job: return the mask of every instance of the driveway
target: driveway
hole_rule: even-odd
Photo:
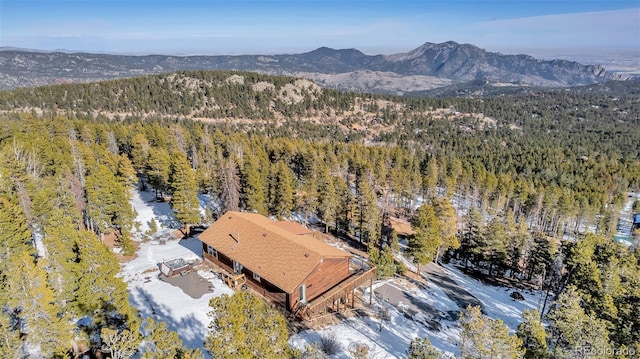
[[[482,302],[475,297],[468,291],[453,280],[446,274],[442,268],[434,263],[429,263],[421,267],[422,275],[429,281],[441,288],[449,298],[455,302],[461,309],[465,309],[470,305],[480,307],[483,313],[485,312]]]
[[[387,302],[395,307],[409,319],[421,321],[432,330],[440,330],[440,326],[439,321],[445,319],[450,320],[448,314],[441,311],[419,299],[409,292],[391,283],[385,283],[378,287],[374,291],[376,297]]]

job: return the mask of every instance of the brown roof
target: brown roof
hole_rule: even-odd
[[[231,211],[226,213],[221,217],[199,236],[200,240],[214,248],[221,253],[240,263],[246,268],[283,290],[290,292],[294,291],[323,259],[329,257],[351,257],[347,253],[314,238],[311,230],[292,222],[276,222],[258,214]]]
[[[408,236],[414,234],[415,232],[409,222],[405,220],[391,216],[390,215],[390,220],[391,228],[399,235]]]
[[[306,227],[305,227],[297,222],[287,221],[272,221],[274,225],[293,233],[299,235],[313,233],[314,231]]]

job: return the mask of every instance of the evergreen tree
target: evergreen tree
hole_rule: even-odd
[[[574,286],[569,286],[559,297],[554,307],[547,316],[551,323],[549,328],[551,345],[553,349],[553,357],[561,359],[566,358],[573,358],[579,355],[585,355],[585,353],[593,353],[594,356],[586,356],[589,357],[599,357],[599,353],[604,353],[611,352],[611,348],[609,340],[609,334],[605,323],[592,315],[587,315],[580,304],[582,298]]]
[[[142,359],[155,359],[174,358],[178,357],[178,354],[185,350],[182,342],[177,333],[168,329],[165,322],[155,322],[152,318],[148,318],[142,323],[141,331],[144,337],[142,344]]]
[[[524,351],[521,347],[522,345],[522,340],[516,336],[509,335],[509,328],[500,320],[487,318],[483,316],[479,307],[474,307],[470,306],[462,314],[460,321],[462,329],[460,334],[461,342],[460,348],[461,352],[460,359],[519,359],[524,357]]]
[[[442,243],[441,231],[439,222],[435,212],[432,206],[428,204],[424,204],[418,208],[417,213],[412,222],[414,227],[415,233],[409,237],[409,249],[414,258],[414,260],[418,265],[418,272],[420,272],[420,265],[434,261],[438,248]]]
[[[378,279],[384,279],[392,277],[396,271],[396,266],[394,260],[393,255],[389,246],[386,246],[381,250],[376,247],[370,247],[368,252],[369,256],[369,260],[371,264],[377,267],[376,275]]]
[[[528,270],[528,279],[530,280],[536,274],[542,274],[551,269],[553,261],[557,253],[557,246],[553,240],[542,233],[538,231],[539,232],[534,233],[534,240],[533,247],[531,250],[530,256],[527,262]]]
[[[465,268],[467,268],[469,260],[472,258],[476,263],[479,258],[479,249],[484,240],[483,239],[483,227],[481,215],[477,208],[473,207],[468,212],[464,230],[462,232],[460,241],[461,245],[458,252],[465,261]]]
[[[325,223],[325,232],[328,232],[329,225],[336,222],[338,206],[338,201],[336,193],[336,189],[334,183],[334,178],[330,177],[328,166],[320,166],[319,170],[320,172],[318,178],[318,199],[319,203],[318,208],[318,212],[320,219]]]
[[[0,199],[0,275],[6,274],[11,268],[8,266],[12,257],[25,252],[29,253],[33,251],[31,244],[31,234],[27,226],[27,221],[21,208],[7,197],[2,196]]]
[[[272,166],[271,199],[272,208],[271,212],[279,218],[289,217],[293,208],[294,192],[294,177],[290,168],[286,165],[284,161],[279,161]]]
[[[182,152],[177,152],[173,154],[170,172],[169,182],[172,195],[171,203],[174,214],[177,220],[181,222],[182,226],[186,229],[185,233],[189,235],[189,229],[191,224],[195,224],[200,222],[199,202],[197,195],[197,189],[194,171],[189,164],[188,160]]]
[[[86,212],[91,221],[94,226],[94,230],[99,234],[102,240],[104,234],[116,232],[126,239],[133,225],[133,221],[135,214],[129,202],[130,192],[114,175],[108,167],[100,164],[86,179],[86,191],[87,203]]]
[[[159,148],[151,147],[149,150],[149,155],[147,163],[147,177],[150,184],[155,190],[156,198],[159,198],[159,194],[162,195],[167,190],[168,186],[171,162],[171,158],[168,151],[163,148]]]
[[[143,133],[136,133],[131,141],[131,154],[132,164],[139,174],[146,168],[147,170],[150,153],[150,147],[149,143],[147,139]]]
[[[131,328],[137,328],[137,313],[131,306],[129,302],[125,284],[120,278],[116,277],[120,268],[118,262],[113,253],[108,247],[97,241],[93,234],[81,231],[78,236],[78,242],[76,250],[78,251],[77,270],[79,274],[78,287],[76,298],[79,308],[85,313],[91,313],[96,326],[113,325],[114,327],[125,326]]]
[[[485,240],[479,249],[482,253],[483,257],[489,262],[489,276],[491,276],[493,268],[497,268],[499,272],[502,272],[506,266],[507,260],[507,247],[508,237],[505,226],[498,218],[494,218],[485,228],[483,237]]]
[[[373,246],[379,245],[381,228],[381,211],[377,201],[376,195],[367,177],[370,176],[360,176],[357,185],[359,216],[359,224],[360,242],[367,243],[370,247]]]
[[[422,172],[422,185],[423,193],[426,198],[430,198],[434,196],[437,192],[438,176],[438,169],[437,160],[433,158],[429,158],[423,165]]]
[[[437,263],[443,251],[450,249],[457,249],[460,247],[460,243],[457,237],[457,216],[454,208],[448,199],[444,198],[434,198],[432,202],[438,221],[441,234],[442,243],[438,248],[435,260]]]
[[[429,339],[426,337],[422,339],[418,338],[414,338],[410,343],[409,347],[406,354],[408,359],[438,359],[443,358],[441,354],[431,343]]]
[[[255,211],[262,215],[267,215],[268,211],[266,199],[266,186],[256,164],[253,156],[247,156],[244,162],[241,179],[242,185],[241,203],[243,204],[243,208],[249,211]]]
[[[20,332],[11,325],[11,319],[4,311],[0,311],[0,359],[11,359],[23,357],[22,351],[23,343],[20,337]],[[4,306],[0,300],[0,305]]]
[[[247,292],[239,292],[232,296],[224,295],[210,299],[210,306],[212,310],[208,315],[213,319],[209,326],[210,331],[205,342],[205,348],[214,358],[271,358],[278,359],[292,356],[287,342],[288,338],[285,319],[280,313],[268,306],[256,296]]]
[[[517,336],[522,340],[525,351],[525,358],[530,359],[545,359],[550,357],[547,345],[547,334],[543,325],[540,319],[540,315],[537,310],[533,310],[525,309],[522,314],[523,322],[518,325]]]
[[[44,264],[34,264],[33,258],[28,253],[24,252],[17,255],[9,264],[18,269],[7,273],[7,287],[12,296],[8,298],[7,304],[17,312],[19,331],[26,334],[26,344],[31,347],[38,347],[44,357],[49,358],[63,355],[71,347],[72,331],[71,324],[63,314],[62,310],[55,299],[55,294],[52,289],[48,287],[46,273]]]

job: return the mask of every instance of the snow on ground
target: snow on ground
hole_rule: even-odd
[[[349,353],[349,346],[358,343],[365,344],[369,347],[371,358],[401,358],[406,357],[406,351],[412,339],[418,337],[428,337],[433,344],[444,353],[452,357],[457,352],[456,339],[459,335],[459,328],[451,321],[441,321],[441,331],[432,331],[418,318],[409,318],[396,308],[374,296],[372,308],[368,308],[369,315],[350,318],[336,325],[319,330],[307,330],[293,335],[289,341],[292,346],[303,349],[305,345],[317,342],[321,347],[321,337],[334,337],[339,344],[338,352],[329,357],[333,359],[340,359],[353,358]],[[434,289],[432,293],[437,293],[426,301],[432,304],[437,304],[439,309],[450,310],[452,302],[446,299],[441,302],[434,300],[440,295],[445,296],[443,292]],[[390,320],[381,322],[377,315],[381,308],[387,308]],[[363,298],[369,298],[369,287],[364,290]],[[375,284],[374,288],[391,281],[382,281]],[[430,296],[426,293],[422,298]]]
[[[222,207],[221,201],[217,198],[213,197],[209,194],[198,194],[200,215],[205,218],[206,212],[206,207],[213,211],[220,211]]]
[[[541,294],[536,292],[497,286],[493,286],[484,284],[480,281],[466,275],[452,265],[447,265],[443,267],[448,276],[471,293],[483,303],[485,313],[488,317],[502,320],[514,332],[522,320],[521,316],[524,309],[538,309]],[[513,291],[517,291],[522,294],[525,300],[521,301],[514,300],[509,296]]]
[[[224,284],[217,276],[210,272],[198,271],[200,275],[210,282],[213,287],[213,293],[208,293],[199,298],[195,299],[186,294],[179,288],[159,279],[159,264],[166,260],[182,258],[188,261],[201,259],[201,242],[195,238],[179,240],[171,240],[161,244],[157,241],[142,242],[138,250],[138,257],[125,264],[121,271],[121,275],[128,286],[130,301],[139,311],[143,318],[149,317],[166,322],[170,329],[176,331],[187,347],[192,348],[198,348],[204,352],[203,342],[207,334],[207,329],[210,319],[207,315],[209,311],[208,303],[211,298],[225,294],[232,295],[233,291]]]
[[[142,242],[137,252],[137,257],[123,265],[121,275],[127,284],[131,302],[140,312],[143,317],[149,317],[166,322],[169,328],[177,332],[188,348],[200,348],[204,353],[203,342],[207,334],[209,302],[212,297],[234,293],[211,272],[201,271],[197,272],[212,284],[214,292],[195,299],[184,293],[181,289],[158,279],[159,266],[163,261],[180,258],[190,261],[200,260],[202,250],[200,241],[194,238],[180,240],[153,240]],[[457,344],[460,330],[458,323],[443,319],[439,321],[440,330],[430,328],[421,315],[410,317],[387,302],[374,296],[373,305],[362,310],[370,314],[355,316],[336,325],[319,330],[307,330],[294,335],[289,339],[292,345],[302,349],[306,343],[320,342],[322,336],[334,336],[340,347],[337,353],[331,356],[332,359],[350,359],[349,346],[356,342],[368,345],[373,358],[406,358],[406,350],[414,337],[428,337],[434,346],[451,357],[458,354]],[[501,319],[514,331],[518,326],[523,308],[537,308],[539,295],[521,291],[526,301],[518,302],[510,298],[511,289],[488,286],[462,273],[450,265],[443,268],[453,279],[484,303],[486,313],[491,317]],[[154,191],[133,191],[131,203],[137,212],[137,220],[142,223],[137,239],[141,240],[152,218],[157,220],[160,233],[179,227],[168,204],[156,201]],[[404,290],[423,303],[445,313],[459,310],[455,302],[449,298],[441,288],[429,281],[427,288],[401,285],[395,280],[377,282],[373,287],[389,284],[400,290]],[[199,196],[202,208],[216,204],[210,196]],[[381,308],[387,308],[390,320],[381,323],[377,316]],[[362,293],[364,298],[369,298],[369,288],[365,288]]]
[[[290,340],[291,345],[302,349],[306,343],[321,342],[321,337],[334,335],[340,346],[340,351],[330,357],[334,359],[349,358],[349,345],[354,342],[366,343],[376,358],[399,358],[406,357],[406,350],[414,337],[428,337],[434,346],[450,358],[460,353],[457,347],[460,329],[458,322],[440,319],[441,330],[432,330],[422,322],[420,317],[408,318],[402,311],[375,297],[370,317],[357,317],[349,319],[337,325],[316,331],[308,330],[294,335]],[[448,275],[482,302],[488,317],[502,320],[514,333],[521,320],[522,311],[527,308],[537,309],[540,298],[539,293],[517,290],[525,297],[525,301],[515,301],[510,296],[514,289],[487,285],[464,274],[451,265],[442,267]],[[447,296],[443,290],[428,280],[428,288],[404,288],[416,298],[440,311],[447,313],[460,310],[456,303]],[[389,307],[390,321],[384,322],[382,332],[376,314],[381,306]],[[397,279],[374,283],[374,289],[384,284],[389,284],[397,288]],[[369,289],[365,287],[364,298],[369,298]]]
[[[177,240],[165,234],[179,226],[168,203],[156,201],[154,191],[133,190],[131,204],[137,212],[136,221],[141,221],[140,231],[133,237],[142,241],[144,232],[148,231],[151,219],[155,218],[158,224],[158,238],[140,243],[136,257],[122,266],[120,275],[127,284],[130,302],[137,308],[143,318],[149,317],[166,322],[170,329],[176,331],[187,347],[198,348],[205,353],[203,345],[210,319],[206,314],[210,311],[208,305],[211,298],[225,294],[232,295],[233,291],[228,287],[213,273],[206,271],[197,272],[213,286],[213,293],[208,293],[197,299],[188,295],[179,288],[159,279],[159,266],[164,261],[180,258],[193,262],[201,261],[202,243],[196,238]]]
[[[132,197],[130,202],[137,214],[135,221],[140,223],[138,234],[142,234],[147,232],[152,219],[156,220],[159,233],[171,229],[177,229],[180,225],[176,219],[168,202],[157,202],[154,189],[149,188],[145,191],[140,190],[140,186],[138,182],[136,189],[132,190]]]

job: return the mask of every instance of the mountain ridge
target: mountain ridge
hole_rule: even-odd
[[[429,90],[442,86],[484,79],[533,86],[566,87],[586,85],[614,80],[627,80],[627,76],[609,72],[601,65],[583,65],[576,62],[564,60],[541,60],[528,55],[508,55],[484,50],[474,45],[450,41],[438,44],[427,42],[409,52],[387,55],[368,55],[355,48],[345,49],[333,49],[325,46],[301,54],[269,55],[195,55],[187,56],[165,55],[122,55],[83,53],[25,51],[8,48],[0,48],[0,90],[68,82],[85,82],[187,70],[230,70],[253,71],[271,74],[305,77],[315,80],[322,78],[325,86],[329,87],[367,92],[398,93],[417,90]],[[340,78],[352,78],[372,74],[371,78],[365,78],[347,85],[340,82]]]

